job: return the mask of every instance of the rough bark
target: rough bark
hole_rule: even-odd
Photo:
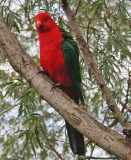
[[[60,0],[65,13],[66,13],[67,17],[69,21],[70,26],[73,32],[79,47],[84,57],[84,59],[87,65],[91,72],[94,76],[96,80],[97,83],[101,89],[103,93],[105,99],[110,109],[119,122],[120,122],[124,129],[131,130],[131,126],[126,120],[124,117],[124,116],[119,109],[119,108],[115,102],[115,101],[110,92],[109,89],[106,84],[103,78],[101,73],[98,68],[97,65],[94,60],[92,56],[92,54],[88,45],[84,39],[84,38],[80,30],[76,21],[75,14],[70,8],[69,5],[68,0]]]
[[[74,127],[91,140],[96,144],[105,150],[114,155],[125,160],[129,160],[129,151],[130,153],[129,143],[125,138],[125,137],[108,128],[104,126],[98,122],[90,115],[84,111],[67,96],[59,89],[57,89],[52,92],[50,91],[52,83],[52,81],[47,77],[36,73],[40,70],[29,55],[24,51],[20,44],[15,37],[10,31],[4,22],[1,16],[0,17],[0,48],[4,54],[5,54],[9,61],[11,65],[18,73],[22,75],[31,86],[36,90],[38,94],[52,106],[57,111],[62,115],[65,120],[66,120]]]

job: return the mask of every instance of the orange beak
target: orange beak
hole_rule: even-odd
[[[42,29],[43,27],[42,21],[38,20],[36,22],[36,27],[37,25],[38,29]]]

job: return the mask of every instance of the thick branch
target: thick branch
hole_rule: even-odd
[[[1,16],[0,17],[0,47],[3,53],[5,54],[9,61],[12,67],[25,78],[28,83],[36,90],[38,94],[52,106],[57,111],[62,115],[65,120],[66,120],[74,127],[96,144],[105,150],[114,155],[123,159],[130,159],[128,158],[129,148],[129,143],[125,138],[125,137],[107,128],[98,122],[87,113],[81,109],[80,110],[79,106],[75,103],[59,89],[57,89],[52,92],[50,92],[52,81],[47,77],[36,73],[41,70],[38,67],[31,58],[23,49],[17,40],[14,36],[10,31],[4,22]]]
[[[69,6],[69,4],[67,0],[61,0],[62,6],[68,18],[70,25],[71,28],[73,32],[79,47],[84,57],[86,64],[87,62],[88,68],[89,68],[91,72],[94,76],[97,82],[97,83],[101,89],[108,105],[112,112],[113,112],[114,116],[115,117],[116,117],[123,127],[123,128],[130,129],[131,129],[131,125],[127,122],[125,120],[124,116],[120,111],[111,94],[103,78],[101,73],[98,69],[97,65],[94,60],[92,56],[92,54],[90,50],[88,45],[84,39],[82,34],[79,28],[75,18],[75,14],[72,11]]]

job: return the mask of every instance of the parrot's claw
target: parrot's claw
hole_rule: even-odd
[[[53,83],[50,91],[52,92],[55,88],[59,88],[62,89],[62,85],[61,87],[60,83],[54,83],[54,85]]]
[[[43,74],[49,77],[49,75],[46,71],[42,70],[44,71],[38,71],[37,74]]]

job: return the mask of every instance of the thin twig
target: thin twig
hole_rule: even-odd
[[[89,31],[90,25],[92,21],[93,20],[89,19],[87,29],[87,44],[89,41]]]
[[[108,111],[109,113],[109,107],[106,112],[105,113],[105,114],[102,124],[104,124],[104,122],[107,116]]]
[[[14,33],[15,35],[28,40],[38,40],[38,38],[27,37],[16,33]]]
[[[130,110],[130,107],[128,108],[129,110],[125,112],[125,114],[124,111],[129,100],[128,99],[130,87],[131,82],[130,84],[130,71],[129,73],[129,80],[128,78],[127,83],[128,87],[127,85],[127,90],[125,102],[124,104],[121,100],[120,103],[122,106],[123,106],[121,112],[122,113],[124,113],[123,116],[124,115],[125,117],[126,113]],[[111,127],[110,128],[117,124],[118,122],[118,120],[116,119],[107,127]]]
[[[61,160],[64,160],[62,157],[56,150],[51,143],[47,137],[44,137],[46,136],[42,133],[40,133],[41,136],[50,147],[52,150],[53,151],[54,151]]]
[[[80,6],[81,0],[78,0],[77,6],[75,12],[75,17],[77,14]]]
[[[111,119],[115,119],[117,118],[112,115],[106,115],[106,118]]]
[[[0,111],[0,116],[7,112],[16,106],[17,106],[21,103],[17,103],[19,104],[16,104],[12,106],[1,112]]]
[[[87,146],[91,143],[93,142],[90,140],[89,140],[84,144]]]
[[[95,157],[91,156],[88,156],[84,157],[79,157],[79,160],[90,159],[98,159],[96,160],[104,159],[111,159],[109,160],[114,159],[120,160],[119,159],[118,157]]]
[[[107,115],[108,111],[109,113],[109,107],[106,112],[105,113],[105,114],[102,124],[104,124],[106,118],[113,119],[117,120],[115,119],[117,118],[112,115]]]
[[[23,9],[24,11],[25,8],[23,4],[22,4],[20,0],[18,0],[20,4],[20,5]]]
[[[92,155],[96,146],[96,144],[94,144],[92,149],[91,150],[90,157],[93,157],[92,156]],[[91,158],[88,159],[90,160]]]
[[[127,85],[127,91],[126,96],[125,103],[123,107],[121,112],[123,113],[125,108],[126,108],[126,106],[129,100],[128,99],[130,87],[131,82],[130,84],[130,71],[129,73],[129,78],[127,82],[128,87]]]

